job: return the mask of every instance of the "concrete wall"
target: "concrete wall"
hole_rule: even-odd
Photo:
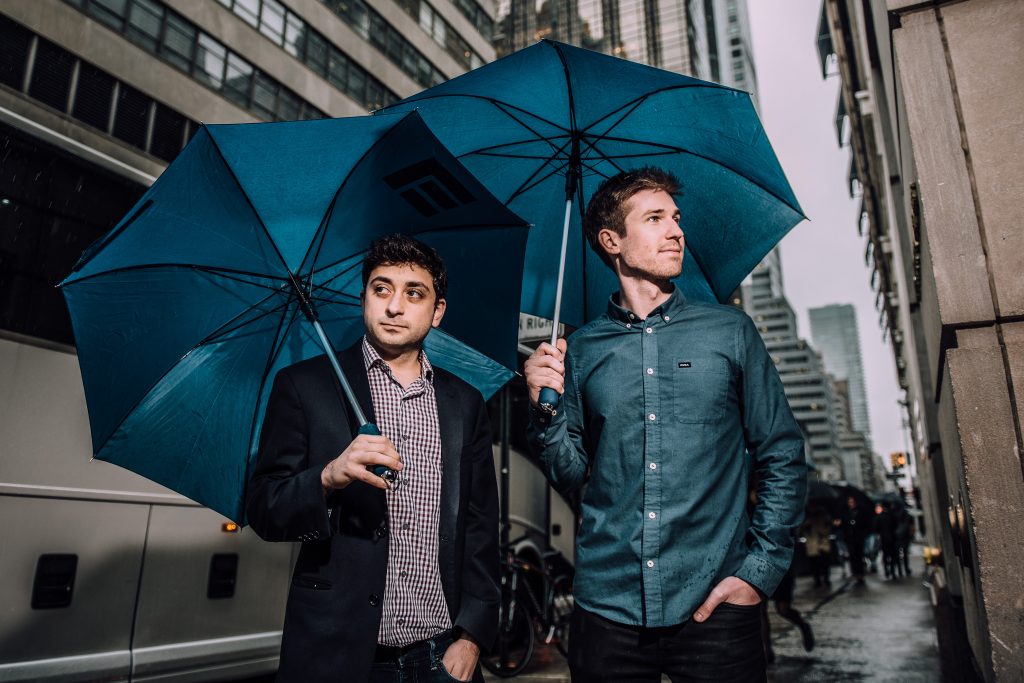
[[[1024,3],[1014,0],[973,0],[921,8],[890,1],[889,8],[898,10],[899,27],[892,36],[913,157],[919,179],[922,226],[922,325],[930,367],[921,370],[943,380],[937,396],[941,450],[933,474],[944,478],[953,524],[946,520],[950,541],[959,557],[946,557],[951,576],[959,569],[969,645],[986,680],[1024,681],[1024,550],[1020,530],[1024,515],[1024,484],[1020,411],[1024,401],[1024,231],[1019,218],[1020,197],[1024,194],[1024,92],[1019,85],[1024,74]]]

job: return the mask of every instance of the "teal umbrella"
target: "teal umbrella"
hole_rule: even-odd
[[[583,208],[602,180],[623,171],[653,164],[674,173],[683,181],[683,194],[677,198],[686,237],[685,261],[677,284],[689,299],[725,301],[754,266],[804,216],[758,119],[748,93],[564,44],[546,40],[385,108],[383,112],[419,111],[436,135],[493,194],[535,226],[528,241],[521,310],[580,326],[605,310],[608,296],[618,287],[614,275],[587,246],[579,219]]]
[[[375,236],[406,231],[437,249],[448,265],[451,288],[442,329],[432,331],[425,343],[432,362],[457,374],[489,396],[509,378],[515,363],[518,301],[527,226],[468,173],[414,115],[260,124],[203,126],[181,154],[110,233],[90,247],[62,285],[71,315],[87,401],[95,456],[128,468],[240,522],[244,522],[244,496],[272,378],[280,368],[351,343],[363,334],[360,301],[362,253]],[[499,249],[501,261],[487,262],[477,257],[485,249]],[[352,406],[360,422],[366,422],[354,400]],[[342,387],[348,383],[337,367]]]

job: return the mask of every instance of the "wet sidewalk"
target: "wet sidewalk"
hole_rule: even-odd
[[[932,683],[940,680],[936,637],[928,591],[925,586],[920,548],[915,546],[912,553],[912,576],[903,579],[886,580],[877,574],[868,574],[865,587],[856,586],[851,578],[843,577],[840,568],[834,566],[832,588],[814,588],[809,576],[797,579],[794,604],[814,630],[816,645],[811,653],[804,650],[799,630],[776,614],[773,607],[769,606],[775,662],[768,668],[768,680],[774,683],[867,682]],[[539,644],[530,665],[512,680],[528,683],[553,683],[569,681],[568,666],[556,649]],[[489,682],[503,680],[486,674]]]

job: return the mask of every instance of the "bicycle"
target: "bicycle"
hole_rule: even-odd
[[[532,659],[537,633],[541,634],[545,643],[554,643],[563,656],[568,656],[569,620],[573,607],[571,567],[556,549],[543,553],[540,565],[528,562],[516,555],[512,547],[522,539],[517,539],[506,546],[502,569],[502,594],[499,612],[499,628],[495,646],[482,660],[482,665],[490,672],[500,677],[512,677],[523,671]],[[539,599],[535,588],[538,584],[543,593],[543,600]]]

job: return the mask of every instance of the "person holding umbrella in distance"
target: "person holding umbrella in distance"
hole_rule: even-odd
[[[359,428],[324,355],[289,366],[278,372],[268,401],[255,472],[248,493],[248,523],[265,540],[303,540],[286,609],[278,681],[405,681],[483,680],[478,664],[479,652],[495,638],[498,615],[497,493],[487,413],[480,392],[430,362],[423,350],[423,340],[445,315],[447,283],[444,264],[432,248],[410,237],[395,234],[373,242],[363,261],[361,305],[366,336],[337,357],[366,416],[381,429],[378,435]],[[377,466],[396,473],[393,483],[372,471]]]
[[[658,681],[664,672],[674,681],[763,681],[767,678],[758,604],[775,590],[791,562],[794,531],[801,521],[806,485],[802,434],[788,406],[778,374],[751,319],[733,307],[687,300],[671,281],[682,272],[685,221],[672,197],[681,191],[678,179],[659,168],[641,168],[613,175],[590,198],[582,225],[590,246],[617,275],[619,287],[604,314],[555,346],[543,343],[524,365],[531,402],[530,438],[552,483],[564,492],[585,486],[576,544],[575,606],[571,627],[570,669],[576,681]],[[554,413],[538,407],[541,389],[549,386],[563,396]],[[747,487],[752,468],[759,477],[757,506],[747,515]]]

